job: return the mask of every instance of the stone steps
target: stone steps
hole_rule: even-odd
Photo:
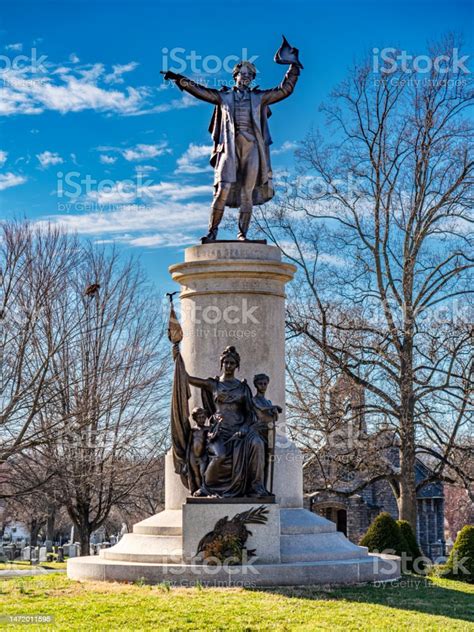
[[[333,560],[363,559],[367,557],[367,549],[353,544],[337,531],[334,523],[303,508],[281,508],[280,513],[280,558],[282,563],[312,563],[320,561]],[[114,561],[167,564],[183,562],[182,510],[166,510],[135,524],[132,534],[125,534],[118,544],[109,549],[103,549],[99,555],[104,559]]]
[[[149,564],[137,562],[105,560],[97,556],[72,558],[68,562],[68,577],[75,580],[128,581],[144,580],[151,584],[167,581],[173,584],[187,586],[197,584],[214,586],[235,585],[240,587],[247,584],[252,586],[350,584],[373,581],[390,581],[400,578],[400,559],[394,556],[382,555],[370,555],[365,558],[298,563],[254,565],[247,567],[216,567],[210,575],[208,567],[202,565],[170,564]]]
[[[182,535],[182,510],[170,510],[168,509],[135,524],[133,528],[133,533],[143,535],[172,536]]]
[[[125,534],[117,545],[109,549],[104,549],[99,552],[102,559],[108,560],[143,563],[154,563],[161,564],[174,563],[178,564],[182,562],[182,535],[146,535],[134,533],[130,534]]]
[[[331,560],[362,559],[368,557],[368,552],[367,548],[358,546],[347,540],[343,534],[336,531],[337,532],[315,534],[313,533],[281,535],[280,542],[281,563],[290,563],[313,562]]]
[[[331,533],[336,532],[336,524],[322,517],[303,508],[287,509],[281,508],[280,513],[281,535],[287,535],[310,534]]]

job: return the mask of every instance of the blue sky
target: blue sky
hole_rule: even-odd
[[[298,46],[305,69],[291,99],[274,106],[270,124],[273,140],[273,165],[275,173],[292,167],[295,144],[312,128],[323,123],[317,107],[345,75],[350,64],[374,48],[394,47],[422,55],[426,43],[451,30],[464,34],[467,52],[472,48],[473,3],[464,1],[441,2],[437,0],[404,2],[370,1],[219,2],[150,1],[90,2],[9,2],[3,0],[0,18],[0,218],[25,216],[35,221],[56,221],[98,242],[115,241],[122,250],[139,255],[152,280],[165,292],[172,286],[166,267],[182,259],[182,250],[205,232],[211,195],[212,173],[207,163],[210,143],[207,128],[213,107],[195,101],[164,83],[158,71],[166,65],[177,70],[171,55],[186,60],[184,73],[213,85],[229,78],[222,65],[233,66],[233,57],[255,57],[260,87],[271,87],[280,81],[285,69],[272,61],[283,32],[293,46]]]

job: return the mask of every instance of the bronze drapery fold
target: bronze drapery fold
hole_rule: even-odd
[[[175,312],[171,295],[170,297],[170,311],[168,327],[168,336],[173,345],[174,369],[171,404],[170,424],[171,428],[172,450],[175,472],[180,475],[183,485],[189,489],[187,456],[191,430],[189,419],[189,401],[191,394],[185,366],[179,348],[179,344],[183,337],[183,332]]]

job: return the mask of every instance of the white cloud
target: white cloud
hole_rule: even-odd
[[[104,164],[110,165],[115,163],[117,159],[117,157],[104,154],[100,155],[100,161],[103,165]]]
[[[6,161],[8,156],[8,152],[4,151],[5,150],[0,150],[0,167],[4,165]]]
[[[299,259],[303,256],[305,259],[314,261],[317,255],[318,263],[336,267],[343,267],[348,265],[347,260],[337,254],[331,253],[317,252],[311,245],[304,242],[299,243],[298,248],[294,242],[286,240],[282,240],[280,245],[284,254]]]
[[[177,166],[176,173],[182,173],[191,174],[200,173],[213,170],[212,168],[208,163],[212,148],[212,146],[204,145],[198,145],[191,143],[187,149],[177,161]],[[207,164],[203,161],[207,158]]]
[[[105,83],[110,84],[119,84],[124,82],[122,75],[126,73],[131,72],[137,68],[139,64],[136,62],[132,62],[122,65],[112,65],[113,72],[106,75],[104,79]]]
[[[126,161],[136,161],[145,160],[157,157],[167,153],[171,153],[167,142],[165,141],[158,144],[138,144],[132,148],[120,150]]]
[[[78,65],[79,59],[73,52],[66,63],[54,63],[48,60],[47,55],[41,55],[35,63],[26,64],[19,68],[8,68],[1,71],[2,86],[0,90],[0,115],[7,116],[17,114],[32,115],[51,110],[63,113],[78,112],[90,109],[100,112],[114,113],[126,116],[130,116],[164,112],[198,105],[198,101],[187,95],[169,102],[154,105],[152,99],[160,92],[153,86],[125,87],[120,89],[112,88],[112,84],[124,83],[123,76],[136,68],[136,62],[113,66],[112,72],[107,73],[105,65],[100,63]]]
[[[143,174],[157,171],[159,169],[155,166],[151,165],[136,165],[135,167],[135,171],[137,174],[139,173]]]
[[[13,43],[15,44],[10,44],[5,46],[5,50],[15,51],[19,52],[23,50],[23,44],[21,43]]]
[[[36,155],[36,156],[40,164],[43,169],[48,167],[52,165],[62,164],[64,161],[62,157],[56,152],[45,151]]]
[[[298,147],[298,143],[294,141],[285,141],[281,146],[272,150],[272,154],[274,155],[278,155],[289,151],[295,151]]]
[[[99,190],[90,192],[87,199],[95,203],[100,206],[105,206],[129,204],[133,203],[137,198],[137,188],[134,182],[131,180],[129,181],[118,181],[107,187],[103,186]]]
[[[157,200],[166,197],[174,201],[188,199],[205,195],[211,197],[212,191],[210,185],[184,185],[179,183],[161,182],[157,184],[145,186],[140,189],[141,197],[148,196]]]
[[[143,246],[172,245],[178,243],[188,243],[196,238],[191,237],[197,231],[201,231],[207,224],[209,208],[207,204],[193,203],[182,203],[169,201],[148,206],[125,205],[111,212],[71,213],[45,217],[40,223],[50,222],[61,226],[69,231],[85,235],[101,237],[102,242],[110,240],[114,235],[120,240],[122,235],[127,235],[123,239],[132,246]]]
[[[200,106],[200,101],[197,99],[186,93],[184,93],[180,99],[174,99],[169,102],[157,105],[149,109],[145,109],[142,111],[138,111],[133,114],[135,115],[139,115],[155,113],[162,113],[167,112],[173,110],[182,109],[186,109],[190,107]]]
[[[162,182],[154,184],[151,179],[143,179],[141,174],[137,174],[136,179],[123,180],[115,182],[109,186],[102,186],[97,190],[89,193],[85,200],[101,206],[117,206],[141,201],[145,203],[160,203],[166,199],[172,201],[182,201],[205,195],[210,197],[211,193],[211,188],[207,185],[183,185],[179,183],[166,182]]]
[[[63,113],[80,111],[90,109],[104,112],[108,111],[123,114],[128,114],[135,111],[142,105],[143,95],[139,89],[128,88],[126,92],[104,90],[90,81],[82,80],[69,76],[63,76],[63,85],[53,85],[49,79],[42,82],[28,81],[10,77],[5,82],[5,86],[0,92],[0,115],[9,115],[18,113],[27,114],[38,114],[45,110],[53,110]]]
[[[17,175],[10,172],[4,174],[0,174],[0,191],[9,188],[20,185],[26,182],[27,178],[23,176]]]
[[[191,234],[178,233],[174,232],[173,233],[165,232],[163,233],[156,233],[135,238],[127,238],[126,240],[129,245],[137,247],[155,247],[160,246],[165,247],[186,245],[194,241],[193,235]]]
[[[99,82],[103,79],[104,65],[98,63],[83,67],[70,67],[43,62],[40,68],[26,66],[19,69],[9,69],[2,72],[3,87],[0,91],[0,115],[23,114],[37,114],[47,110],[54,110],[63,113],[93,109],[98,111],[128,114],[137,111],[145,105],[149,91],[146,87],[137,88],[129,87],[122,91],[99,86]]]

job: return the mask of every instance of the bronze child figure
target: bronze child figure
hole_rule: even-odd
[[[192,410],[191,417],[197,426],[191,428],[188,453],[188,474],[191,494],[193,494],[201,487],[205,471],[208,464],[207,447],[207,441],[209,430],[206,426],[207,416],[205,409],[201,407],[196,407]]]

